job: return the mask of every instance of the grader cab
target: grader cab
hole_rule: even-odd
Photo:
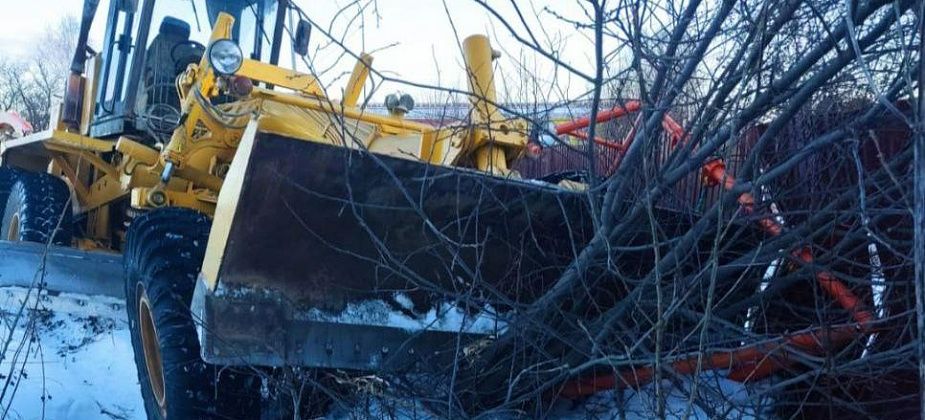
[[[505,117],[496,106],[492,64],[495,54],[486,37],[475,35],[463,42],[472,106],[470,121],[440,128],[405,119],[409,98],[395,98],[387,115],[368,112],[359,101],[373,58],[361,54],[341,100],[331,99],[313,76],[277,66],[280,56],[307,52],[311,24],[286,20],[293,6],[285,0],[126,0],[109,2],[102,50],[98,54],[87,47],[88,32],[98,14],[98,0],[85,0],[79,38],[63,103],[46,131],[7,137],[0,145],[0,195],[3,239],[117,251],[124,255],[126,301],[142,392],[150,418],[197,418],[250,407],[256,392],[252,382],[214,379],[225,366],[292,367],[386,370],[424,369],[452,361],[460,347],[504,331],[504,312],[548,287],[571,257],[571,245],[591,237],[584,202],[579,193],[553,185],[520,180],[509,168],[527,144],[527,122]]]

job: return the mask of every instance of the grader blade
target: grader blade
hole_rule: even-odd
[[[207,361],[228,364],[292,365],[363,369],[400,369],[414,365],[452,361],[466,344],[504,330],[504,313],[512,307],[533,300],[557,278],[592,233],[584,195],[545,184],[493,177],[474,171],[439,166],[260,132],[244,138],[221,193],[203,268],[194,299],[194,313],[201,318],[200,340]]]

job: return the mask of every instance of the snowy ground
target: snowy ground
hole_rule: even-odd
[[[660,408],[653,384],[637,390],[609,391],[599,393],[580,401],[561,400],[553,403],[542,413],[530,413],[487,415],[479,417],[494,420],[509,420],[531,418],[535,416],[547,419],[564,420],[613,419],[644,420],[659,418],[660,409],[665,419],[705,420],[710,419],[735,419],[739,420],[773,418],[770,408],[771,400],[765,397],[755,397],[755,388],[749,389],[736,382],[724,378],[718,373],[705,373],[697,380],[698,398],[691,398],[692,379],[685,379],[682,387],[674,387],[667,380],[663,385],[664,405]],[[327,418],[334,419],[362,419],[369,418],[399,420],[438,420],[448,417],[445,412],[442,416],[429,413],[424,406],[413,401],[378,398],[357,401],[354,406],[334,406]]]
[[[0,419],[143,419],[145,416],[140,394],[123,303],[113,298],[66,294],[36,298],[35,293],[28,293],[26,288],[0,288],[0,344],[9,342],[5,358],[0,364]],[[24,311],[16,322],[16,318],[24,300],[30,310]],[[16,326],[11,333],[10,328],[15,322]]]
[[[694,388],[692,379],[684,379],[684,386],[674,387],[667,381],[663,384],[664,404],[660,409],[654,385],[649,385],[637,390],[610,391],[598,393],[579,404],[561,403],[552,411],[551,418],[574,420],[587,419],[649,419],[657,417],[661,409],[667,419],[754,419],[771,417],[769,399],[755,396],[756,388],[748,389],[741,384],[724,378],[720,373],[706,372],[700,376]],[[698,398],[692,398],[690,392],[693,388],[698,390]]]
[[[38,299],[24,288],[0,288],[0,344],[7,343],[6,358],[0,361],[0,419],[144,419],[145,415],[139,391],[123,303],[115,298],[71,294],[45,295]],[[700,403],[694,403],[686,390],[690,389],[690,382],[680,389],[665,386],[665,414],[667,418],[756,418],[767,401],[756,400],[742,385],[705,372],[699,379]],[[566,419],[651,419],[657,410],[654,386],[650,385],[637,391],[603,392],[579,403],[561,402],[550,408],[547,418]],[[441,417],[429,415],[419,404],[407,401],[388,402],[371,399],[365,407],[334,406],[327,418],[336,419],[385,418],[392,419],[437,419]],[[15,321],[24,300],[30,309]]]

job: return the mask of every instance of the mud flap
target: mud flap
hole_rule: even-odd
[[[505,311],[532,300],[549,287],[592,235],[585,196],[544,183],[494,177],[475,171],[440,166],[261,132],[253,122],[245,134],[221,194],[193,307],[202,322],[200,336],[205,359],[213,363],[317,366],[364,369],[402,369],[423,363],[442,363],[464,356],[466,349],[504,329]]]

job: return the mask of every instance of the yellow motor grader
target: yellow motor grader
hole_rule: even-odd
[[[109,2],[102,50],[97,53],[87,46],[88,32],[97,15],[98,0],[85,0],[78,42],[62,105],[53,114],[49,130],[5,139],[0,144],[0,202],[2,240],[38,242],[123,253],[127,308],[140,383],[149,418],[248,417],[255,385],[241,378],[218,378],[227,366],[329,368],[353,371],[403,371],[451,364],[465,346],[504,330],[503,311],[533,297],[557,277],[571,256],[571,246],[591,236],[581,195],[553,185],[522,181],[509,167],[527,145],[527,121],[506,117],[496,106],[492,62],[497,57],[485,36],[470,36],[463,44],[472,107],[468,121],[437,127],[406,119],[411,97],[389,96],[387,114],[368,111],[359,100],[373,63],[370,55],[360,55],[340,100],[330,98],[316,77],[278,66],[280,55],[307,54],[311,24],[286,18],[294,6],[285,0],[114,0]]]

